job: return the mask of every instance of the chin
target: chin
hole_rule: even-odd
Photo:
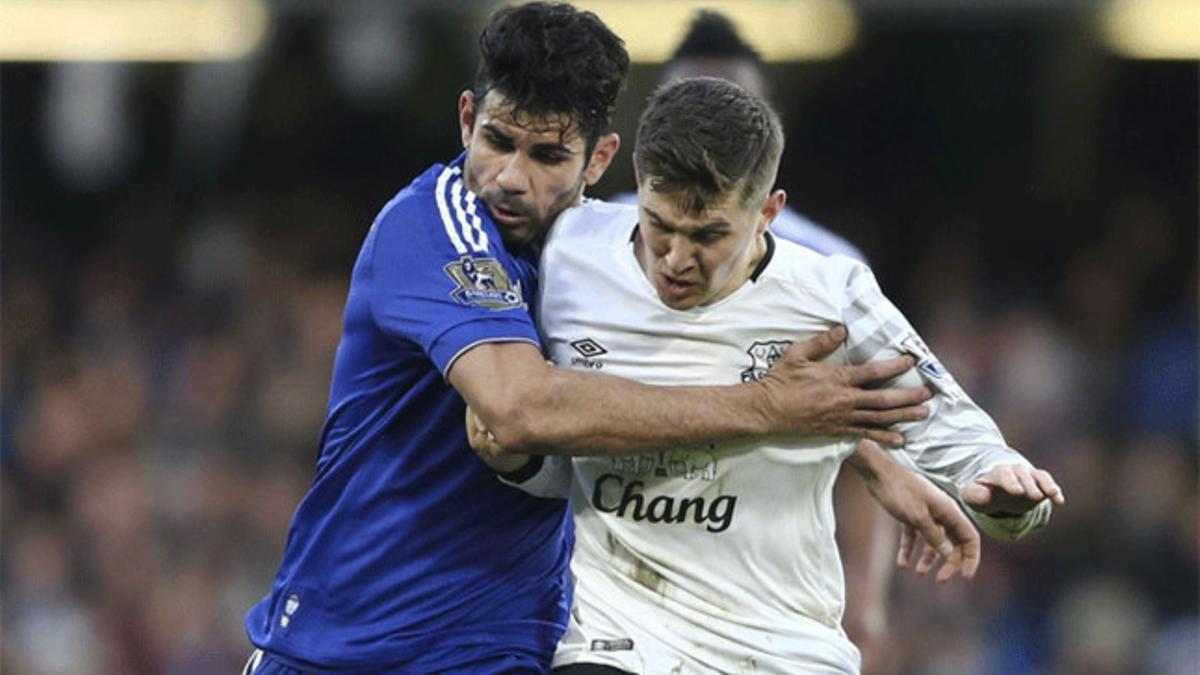
[[[670,296],[660,292],[659,297],[661,302],[668,307],[675,310],[687,310],[692,308],[699,304],[698,300],[689,297],[678,299],[672,299]]]
[[[517,228],[511,229],[500,227],[500,234],[506,246],[513,247],[523,247],[532,243],[535,239],[535,230],[529,226],[522,226]]]

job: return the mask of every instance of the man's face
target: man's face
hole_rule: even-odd
[[[641,181],[639,188],[639,234],[635,244],[638,260],[662,302],[673,309],[683,310],[715,302],[727,296],[747,280],[765,252],[764,231],[782,208],[787,195],[780,190],[750,204],[741,204],[740,189],[731,192],[699,214],[682,212],[677,196],[654,192],[648,179]]]
[[[600,137],[590,157],[585,155],[586,141],[566,115],[541,117],[528,115],[518,110],[498,91],[492,90],[484,97],[482,107],[476,107],[472,92],[464,92],[458,101],[462,140],[467,152],[464,175],[467,187],[484,201],[508,245],[526,245],[542,241],[556,218],[565,209],[579,203],[584,187],[596,183],[620,146],[615,133]]]

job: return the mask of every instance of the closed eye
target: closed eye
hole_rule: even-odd
[[[709,244],[716,243],[728,234],[726,231],[706,231],[695,232],[691,237],[693,241],[702,244]]]
[[[553,148],[547,149],[536,149],[532,154],[533,158],[540,163],[553,166],[565,162],[569,157],[568,153],[560,149]]]
[[[668,234],[674,231],[673,230],[657,218],[651,217],[649,221],[650,224],[653,229],[659,232]]]
[[[490,129],[485,129],[483,136],[488,144],[497,151],[506,152],[512,151],[515,147],[512,139]]]

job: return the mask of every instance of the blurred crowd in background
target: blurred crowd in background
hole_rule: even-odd
[[[424,167],[457,154],[456,95],[473,77],[474,38],[487,4],[426,2],[386,17],[328,14],[305,2],[276,14],[267,41],[248,58],[218,63],[0,63],[3,228],[0,486],[0,670],[16,674],[236,673],[248,651],[241,617],[268,590],[295,506],[311,478],[350,267],[376,210]],[[977,12],[932,3],[923,11],[864,11],[855,47],[832,61],[771,64],[772,95],[789,132],[781,179],[795,208],[861,246],[882,284],[964,386],[996,419],[1012,445],[1054,474],[1068,497],[1046,531],[1016,545],[986,541],[979,578],[944,586],[901,572],[893,586],[884,673],[1194,674],[1200,666],[1197,455],[1197,62],[1137,61],[1110,55],[1088,38],[1086,10],[1055,2],[1049,10],[993,2]],[[596,197],[629,190],[633,121],[660,68],[635,64],[616,122],[627,143]]]

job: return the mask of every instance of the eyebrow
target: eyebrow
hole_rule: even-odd
[[[718,219],[698,226],[691,231],[693,233],[698,233],[716,231],[722,230],[727,231],[732,229],[732,225],[726,219]],[[652,218],[662,224],[677,230],[680,229],[678,225],[670,221],[663,218],[657,213],[648,207],[642,206],[641,208]]]
[[[532,149],[536,150],[560,152],[572,156],[578,154],[575,150],[563,143],[543,142],[538,142],[533,144]],[[484,130],[492,134],[510,142],[514,141],[513,137],[498,127],[490,120],[486,120],[481,125]]]

